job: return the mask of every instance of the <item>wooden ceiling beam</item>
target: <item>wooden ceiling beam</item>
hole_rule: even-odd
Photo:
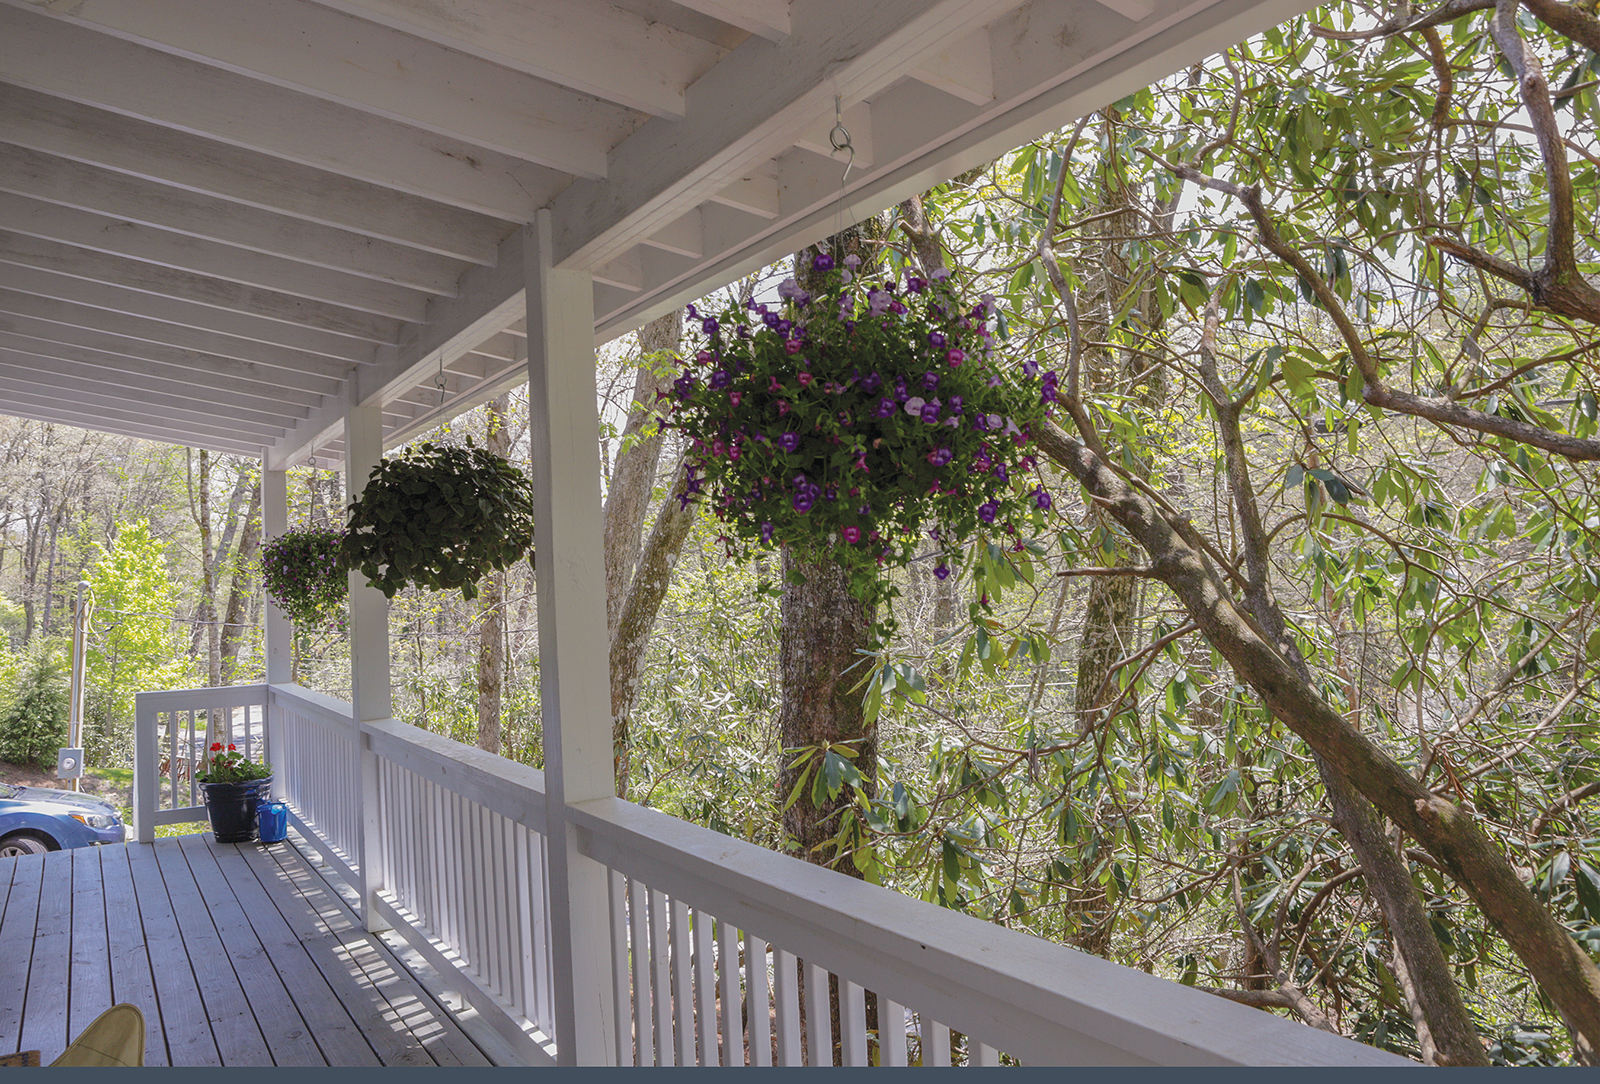
[[[497,243],[511,227],[508,222],[310,167],[15,86],[0,84],[0,141],[137,177],[467,262],[492,263]]]
[[[155,183],[19,147],[0,145],[0,190],[195,237],[432,294],[453,293],[463,264],[437,255]]]
[[[33,11],[0,5],[0,80],[336,174],[515,222],[531,221],[534,211],[570,179],[568,175],[465,142],[180,56],[157,51]]]
[[[418,291],[171,232],[116,218],[0,192],[0,222],[18,234],[247,286],[260,288],[407,322],[420,321],[425,314],[426,294]]]
[[[231,72],[515,158],[583,177],[604,177],[607,149],[638,122],[635,113],[404,33],[302,0],[74,0],[73,4],[46,9],[59,20],[149,48]]]
[[[114,403],[121,401],[151,405],[165,404],[177,411],[184,411],[204,418],[237,423],[243,432],[252,431],[263,435],[280,434],[303,416],[303,412],[292,412],[285,409],[263,410],[257,407],[194,394],[192,390],[171,386],[174,382],[144,385],[128,380],[107,383],[92,372],[87,376],[59,364],[46,366],[47,359],[31,357],[0,349],[0,377],[9,385],[19,383],[58,391],[63,399],[85,403],[104,399]]]
[[[350,309],[148,263],[0,230],[0,262],[72,277],[258,317],[299,327],[358,339],[375,344],[397,342],[402,322]]]
[[[592,0],[540,0],[535,5],[517,0],[316,0],[327,6],[589,95],[653,115],[676,118],[684,114],[684,90],[725,55],[725,49],[613,5]]]
[[[30,324],[0,315],[0,346],[22,353],[77,362],[97,368],[198,384],[227,394],[278,401],[309,410],[342,393],[343,381],[311,374],[290,374],[245,362],[117,338],[97,332],[44,323]]]

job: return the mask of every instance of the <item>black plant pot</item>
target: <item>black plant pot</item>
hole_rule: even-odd
[[[202,783],[210,823],[216,841],[222,843],[251,842],[257,840],[257,816],[258,802],[271,793],[272,776],[262,779],[233,783]]]

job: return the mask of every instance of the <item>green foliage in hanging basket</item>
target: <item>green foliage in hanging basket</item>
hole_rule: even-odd
[[[271,599],[299,628],[308,629],[319,628],[342,621],[348,589],[347,570],[340,560],[340,545],[345,533],[339,530],[310,528],[289,531],[263,544],[260,557],[264,588]]]
[[[503,570],[533,551],[534,527],[531,483],[524,473],[503,458],[472,446],[470,438],[465,447],[425,443],[375,466],[359,498],[350,507],[349,528],[340,550],[344,568],[358,570],[389,598],[407,584],[432,589],[459,589],[467,600],[477,597],[477,581],[490,570]]]

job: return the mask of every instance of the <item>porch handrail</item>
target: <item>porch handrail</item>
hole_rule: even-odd
[[[610,913],[571,917],[609,948],[617,1046],[622,1061],[647,1064],[832,1064],[836,1051],[845,1064],[997,1064],[1003,1054],[1023,1064],[1288,1065],[1410,1065],[1405,1059],[1055,944],[839,874],[616,798],[573,804],[566,813],[580,854],[610,870]],[[285,768],[277,777],[298,829],[354,885],[373,884],[377,912],[533,1063],[551,1061],[554,1028],[546,828],[545,774],[393,719],[356,725],[344,703],[291,685],[275,685],[236,695],[268,702],[268,739]],[[364,847],[378,868],[362,871],[345,831],[361,819],[349,806],[362,745],[378,760],[378,844]],[[145,710],[188,710],[216,690],[150,695]],[[834,1036],[829,987],[837,989],[839,1034]],[[343,790],[329,783],[329,771],[351,773]]]

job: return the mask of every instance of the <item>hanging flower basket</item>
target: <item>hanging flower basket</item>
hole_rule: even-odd
[[[345,615],[345,602],[348,592],[347,571],[340,559],[340,546],[344,532],[330,529],[309,528],[289,531],[263,544],[260,557],[264,589],[275,604],[301,629],[313,629],[343,622]]]
[[[358,570],[389,598],[408,584],[431,589],[459,589],[467,600],[477,597],[477,581],[490,570],[502,570],[532,553],[534,541],[532,486],[524,473],[502,458],[472,445],[469,437],[466,447],[425,443],[375,466],[359,498],[350,507],[349,525],[341,546],[343,568]]]
[[[992,296],[966,307],[945,274],[865,282],[856,278],[858,259],[815,256],[824,287],[813,297],[790,278],[780,286],[777,306],[746,301],[710,316],[689,308],[705,339],[673,385],[671,422],[691,443],[683,502],[703,499],[726,525],[731,548],[791,545],[811,559],[834,559],[849,572],[852,594],[871,606],[896,594],[885,573],[914,559],[925,534],[943,547],[933,574],[948,577],[965,542],[979,536],[1020,551],[1052,500],[1034,475],[1029,432],[1056,397],[1057,376],[1034,365],[1004,364],[993,343],[998,311]]]

